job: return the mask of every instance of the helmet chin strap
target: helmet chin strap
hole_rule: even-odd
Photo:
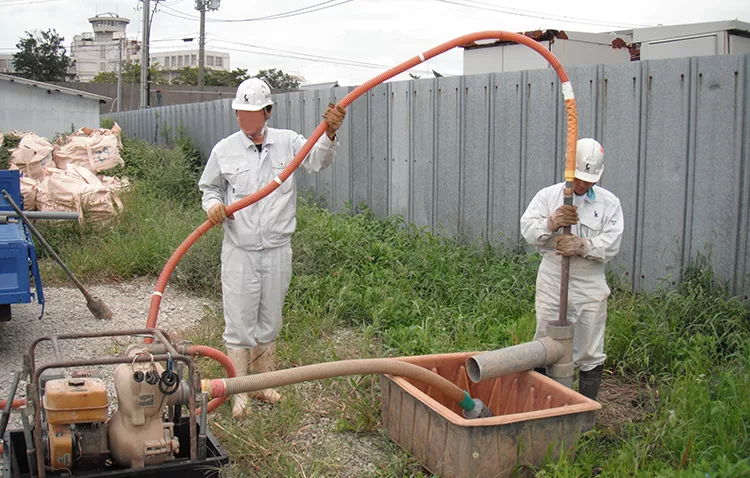
[[[264,114],[266,122],[265,122],[263,127],[260,132],[259,132],[254,135],[247,135],[251,140],[260,139],[262,140],[265,136],[267,132],[268,128],[267,127],[267,122],[270,116],[264,109]]]
[[[267,126],[265,123],[262,129],[259,133],[258,133],[254,135],[247,135],[251,140],[260,139],[262,140],[265,136],[267,132]]]

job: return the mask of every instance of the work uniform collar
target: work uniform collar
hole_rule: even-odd
[[[265,136],[263,140],[263,145],[271,144],[275,143],[276,136],[276,132],[270,128],[267,128]],[[246,150],[250,148],[250,147],[256,145],[248,136],[241,132],[240,137],[242,143]]]
[[[592,202],[596,200],[596,194],[594,188],[597,186],[592,186],[587,192],[585,196],[585,200],[589,202]]]
[[[597,186],[592,186],[587,192],[587,193],[582,196],[575,195],[577,197],[582,199],[579,199],[585,202],[595,202],[596,200],[596,196],[595,187]]]

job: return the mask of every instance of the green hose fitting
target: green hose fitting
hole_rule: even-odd
[[[464,391],[464,398],[460,403],[459,401],[459,406],[464,410],[469,411],[473,410],[475,407],[475,403],[473,399],[472,399],[467,391]]]

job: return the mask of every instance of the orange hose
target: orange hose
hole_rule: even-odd
[[[568,136],[566,151],[566,180],[572,181],[575,164],[577,128],[577,111],[567,73],[555,56],[536,41],[521,34],[502,31],[483,31],[461,36],[437,46],[394,67],[380,74],[361,85],[344,97],[338,104],[345,108],[361,95],[383,82],[421,63],[456,47],[463,46],[476,41],[496,39],[502,41],[510,41],[528,46],[544,57],[555,70],[563,86],[567,116]],[[165,265],[157,281],[150,305],[146,327],[155,329],[162,297],[168,281],[179,261],[194,243],[214,225],[207,220],[185,239],[174,252]],[[278,176],[282,183],[293,173],[307,156],[317,141],[327,129],[327,123],[322,120],[301,149]],[[272,180],[260,190],[226,207],[226,214],[230,215],[262,199],[275,190],[280,184]],[[150,343],[151,339],[147,337],[146,342]]]
[[[208,346],[198,345],[194,345],[188,347],[187,354],[193,356],[200,356],[210,358],[220,363],[225,370],[227,377],[236,377],[236,371],[234,366],[230,359],[225,354],[218,350]],[[209,401],[207,408],[208,412],[212,412],[227,400],[230,397],[218,397]],[[200,408],[195,412],[200,414]]]
[[[24,406],[28,403],[26,399],[14,399],[12,403],[12,408],[19,408]],[[0,400],[0,409],[4,409],[5,408],[7,404],[7,400]]]

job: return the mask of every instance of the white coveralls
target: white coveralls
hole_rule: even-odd
[[[225,326],[223,337],[228,348],[250,348],[276,340],[282,326],[282,307],[292,276],[292,260],[291,237],[296,227],[296,191],[293,173],[285,182],[265,198],[235,213],[234,220],[228,219],[224,222],[224,237],[221,256],[222,269],[221,273]],[[241,130],[218,142],[213,149],[199,182],[199,187],[203,194],[202,207],[207,211],[218,203],[229,205],[259,190],[280,174],[306,142],[305,138],[293,131],[267,128],[261,152]],[[309,172],[317,172],[332,164],[339,141],[333,142],[324,134],[301,165]]]
[[[619,199],[613,193],[594,185],[585,196],[574,196],[574,204],[577,208],[579,223],[571,227],[571,234],[586,238],[587,252],[585,257],[575,256],[570,258],[570,271],[567,320],[574,325],[573,359],[575,366],[584,371],[588,371],[604,363],[606,356],[603,351],[608,299],[610,292],[605,277],[605,263],[616,257],[620,247],[624,221]],[[536,284],[536,308],[537,324],[535,339],[547,336],[546,323],[559,320],[559,306],[562,256],[556,254],[555,237],[562,233],[562,228],[555,232],[548,229],[547,220],[563,202],[564,182],[543,189],[536,194],[521,219],[521,232],[527,242],[535,246],[543,257],[538,272]]]

